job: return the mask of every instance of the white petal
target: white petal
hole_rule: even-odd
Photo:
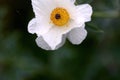
[[[78,18],[83,18],[85,22],[87,22],[91,20],[92,11],[92,7],[88,4],[82,4],[84,5],[80,5],[76,6],[78,13],[79,17],[78,15]]]
[[[69,32],[67,38],[68,36],[69,41],[73,44],[79,44],[85,39],[87,35],[87,31],[82,27],[78,28],[75,28],[73,29]]]
[[[58,44],[55,49],[57,49],[63,46],[66,40],[66,35],[64,35],[63,34],[61,43]]]
[[[77,25],[79,24],[77,24],[73,21],[71,21],[67,27],[67,25],[65,26],[60,27],[58,26],[53,26],[50,30],[50,31],[45,34],[42,35],[42,36],[45,41],[51,48],[53,50],[57,49],[63,45],[65,41],[66,37],[65,35],[74,28],[79,27],[83,27],[81,26],[82,24]]]
[[[52,50],[54,50],[60,47],[64,44],[65,40],[65,37],[62,35],[65,35],[61,33],[63,32],[55,28],[53,28],[47,33],[42,35],[42,36],[46,43],[50,46]]]
[[[45,23],[42,19],[34,18],[29,22],[28,27],[28,32],[33,34],[36,33],[38,37],[39,35],[40,37],[40,35],[45,33],[48,32],[51,27],[51,25],[49,24],[45,24]]]
[[[43,16],[47,16],[56,5],[55,6],[55,1],[47,0],[32,0],[33,11],[34,11],[36,17],[41,17],[41,14]]]
[[[43,19],[37,18],[36,19],[36,23],[37,29],[36,30],[36,34],[39,36],[43,34],[47,33],[52,26],[51,24],[47,24]]]
[[[61,45],[62,47],[65,42],[66,38],[66,37],[67,36],[63,35],[61,43],[60,42],[57,46],[56,44],[56,48],[52,49],[48,44],[43,38],[42,36],[38,37],[37,37],[36,41],[37,45],[43,49],[48,50],[55,50],[61,47]],[[51,38],[51,40],[52,40],[52,39]]]
[[[74,21],[75,20],[70,20],[67,25],[61,27],[57,26],[54,26],[50,29],[52,29],[58,33],[62,35],[65,34],[66,34],[74,28],[79,27],[85,27],[81,25],[85,24],[83,23],[79,24]]]
[[[37,21],[37,26],[40,26],[40,28],[43,28],[39,30],[42,30],[42,32],[44,32],[44,28],[46,28],[46,25],[48,29],[50,27],[50,15],[52,10],[56,7],[56,5],[54,0],[52,1],[51,0],[32,0],[32,6],[33,6],[33,10],[35,14],[35,17]],[[42,23],[42,24],[41,24]],[[43,24],[44,24],[44,25]],[[40,32],[41,32],[41,31]],[[41,34],[41,33],[40,33]],[[43,33],[42,34],[43,34]]]
[[[40,36],[41,37],[37,37],[36,41],[37,45],[43,49],[47,50],[51,50],[50,46],[46,43],[42,37]]]
[[[33,34],[36,33],[36,29],[37,25],[36,27],[36,21],[34,17],[29,23],[28,26],[28,32]]]
[[[75,3],[76,0],[69,0],[73,3]]]
[[[46,33],[47,31],[48,33],[48,31],[51,27],[52,24],[50,24],[50,16],[51,12],[55,7],[56,5],[54,0],[53,1],[49,0],[32,0],[33,12],[34,10],[36,20],[36,24],[37,28],[35,34],[36,32],[37,36],[39,36]]]

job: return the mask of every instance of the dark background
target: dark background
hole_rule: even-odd
[[[67,40],[64,46],[59,49],[55,51],[47,51],[43,50],[36,45],[35,40],[37,36],[32,34],[28,33],[27,28],[28,23],[34,16],[34,14],[32,10],[31,1],[29,0],[0,0],[0,80],[120,80],[120,1],[118,0],[77,0],[78,5],[79,4],[88,3],[93,7],[93,12],[92,21],[87,23],[86,24],[86,28],[88,32],[88,35],[86,39],[81,44],[77,46],[73,45]]]

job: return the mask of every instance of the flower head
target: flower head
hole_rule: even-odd
[[[36,42],[38,46],[46,50],[53,50],[57,49],[63,45],[67,37],[72,44],[80,44],[85,38],[87,34],[87,31],[85,29],[85,22],[87,22],[91,20],[92,10],[91,6],[88,4],[79,5],[75,6],[75,0],[32,0],[32,2],[33,10],[35,14],[35,18],[34,18],[29,22],[28,27],[28,31],[33,34],[36,33],[37,35],[37,37]]]

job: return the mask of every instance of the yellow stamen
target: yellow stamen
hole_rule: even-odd
[[[66,9],[58,7],[59,8],[55,8],[52,12],[50,18],[53,23],[57,26],[63,26],[67,24],[70,18],[68,13]]]

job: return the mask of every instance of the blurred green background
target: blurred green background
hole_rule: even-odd
[[[36,36],[31,34],[27,32],[27,26],[29,21],[34,17],[34,13],[33,13],[31,4],[31,0],[0,0],[0,80],[120,80],[120,1],[118,0],[77,0],[78,5],[79,4],[88,3],[93,7],[94,14],[93,12],[92,21],[87,23],[86,24],[86,28],[88,32],[88,36],[87,37],[83,42],[83,43],[77,46],[73,45],[67,40],[64,46],[59,49],[55,51],[47,51],[43,50],[37,46],[35,42]]]

